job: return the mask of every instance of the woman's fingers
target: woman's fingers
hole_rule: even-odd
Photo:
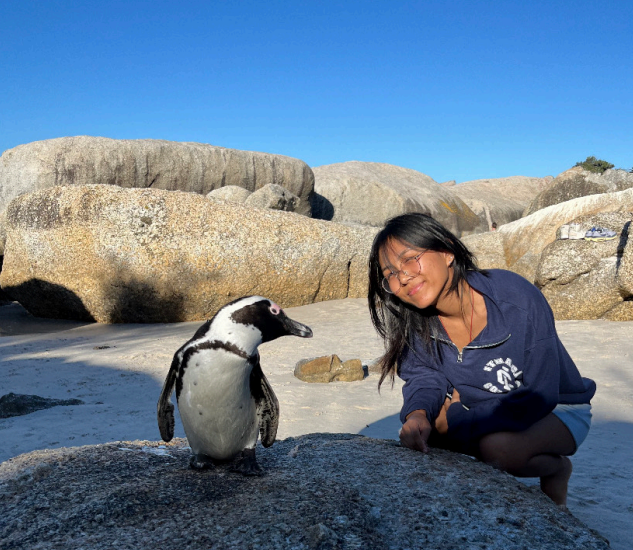
[[[422,452],[428,452],[428,447],[423,435],[419,430],[415,429],[406,429],[403,427],[400,434],[400,440],[402,445],[408,448]]]
[[[427,442],[431,431],[431,426],[426,417],[426,413],[416,411],[408,416],[407,420],[400,430],[400,439],[402,446],[425,453],[429,451]]]

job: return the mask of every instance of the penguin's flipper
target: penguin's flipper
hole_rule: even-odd
[[[182,359],[182,355],[179,350],[174,356],[172,363],[163,386],[162,391],[157,406],[157,417],[159,429],[161,436],[164,441],[168,442],[173,438],[175,429],[174,406],[170,399],[176,381],[177,375]]]
[[[279,419],[279,403],[272,388],[266,378],[261,368],[258,353],[251,359],[253,362],[253,366],[250,377],[250,384],[251,392],[257,404],[257,415],[260,423],[259,428],[263,447],[269,447],[274,443],[278,429]]]

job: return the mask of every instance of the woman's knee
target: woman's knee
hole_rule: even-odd
[[[517,470],[521,468],[526,464],[530,457],[526,455],[519,442],[516,434],[508,432],[500,432],[486,435],[480,439],[479,446],[480,459],[484,462],[502,470],[507,471]]]

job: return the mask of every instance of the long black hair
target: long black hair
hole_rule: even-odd
[[[411,213],[398,216],[388,220],[385,226],[374,239],[369,258],[369,274],[368,303],[373,325],[385,342],[386,351],[379,361],[381,372],[379,387],[387,376],[394,380],[397,362],[408,346],[412,348],[414,337],[418,335],[429,353],[434,354],[431,335],[438,333],[440,329],[436,311],[431,307],[423,309],[404,303],[395,295],[386,292],[382,286],[383,273],[379,261],[380,250],[393,238],[416,248],[440,252],[447,252],[453,255],[453,277],[447,292],[461,295],[462,281],[466,280],[467,271],[485,272],[477,267],[475,257],[456,236],[430,216],[420,213]]]

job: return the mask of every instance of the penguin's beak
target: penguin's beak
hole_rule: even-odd
[[[313,332],[308,326],[284,316],[282,323],[287,332],[290,334],[304,338],[309,338],[313,336]]]

